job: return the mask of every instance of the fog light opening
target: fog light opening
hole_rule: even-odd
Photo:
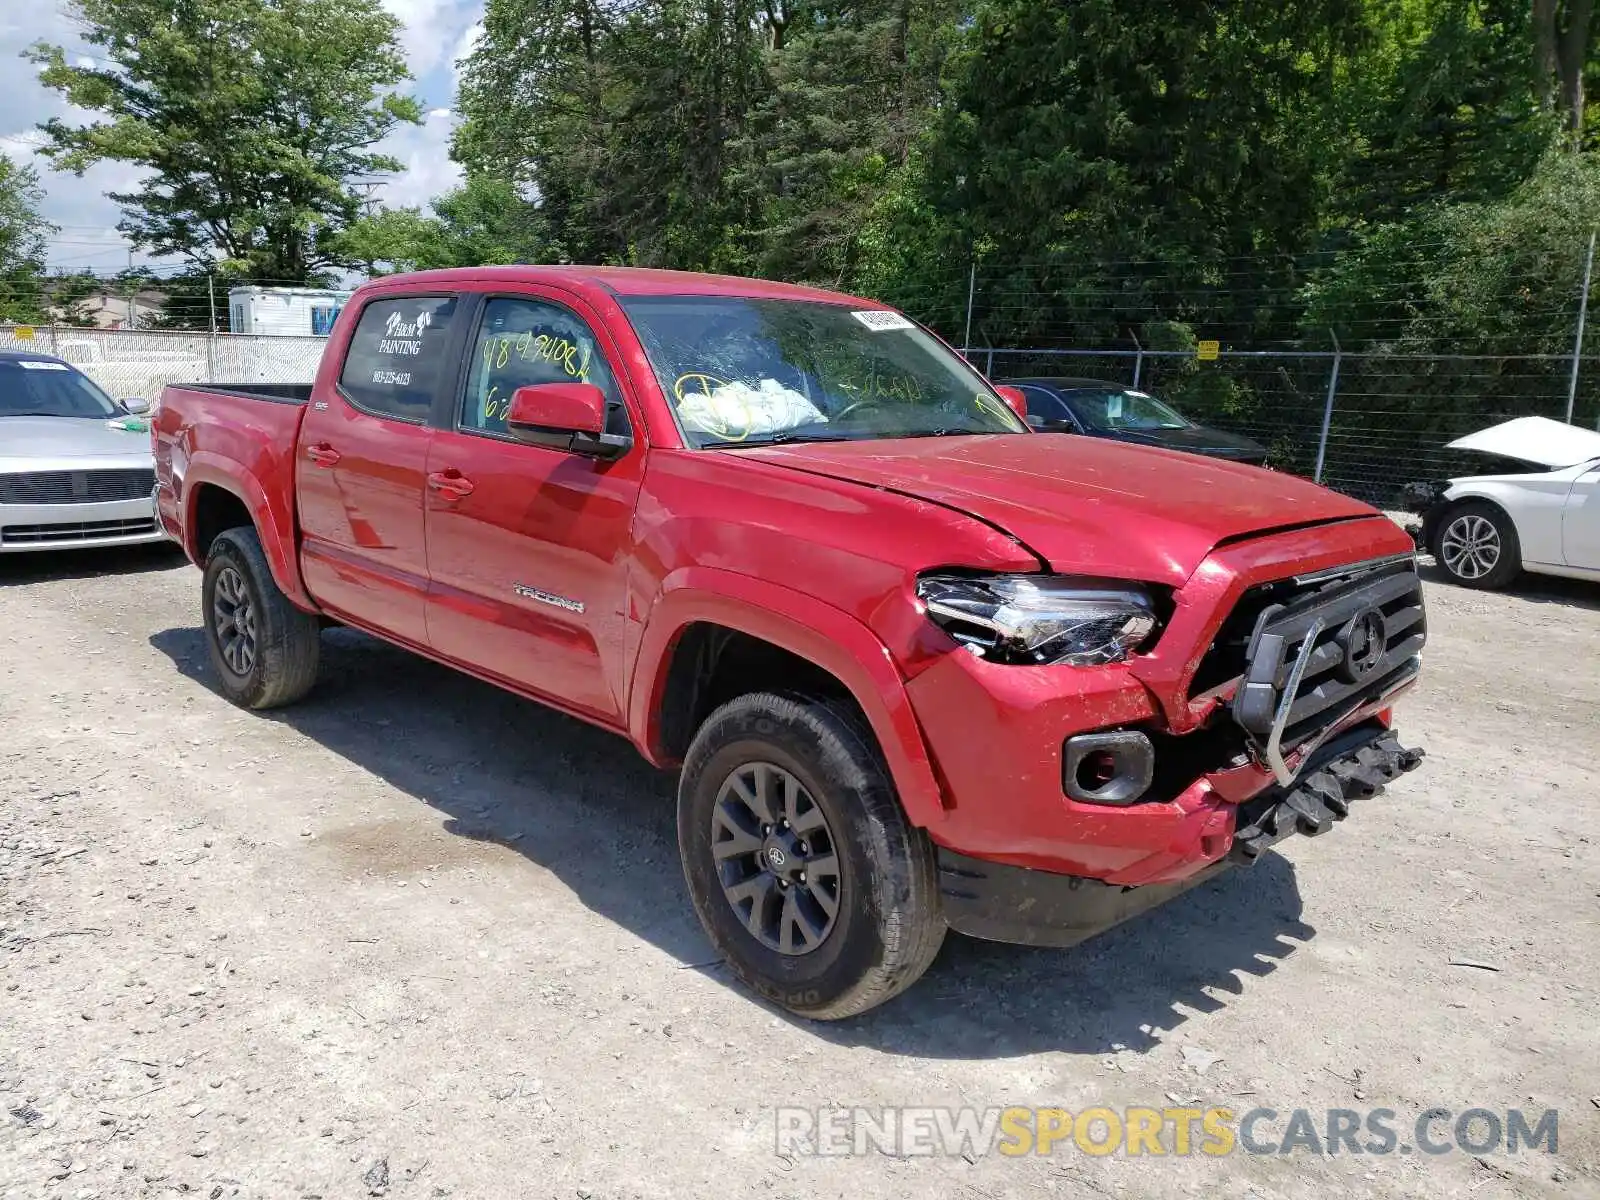
[[[1154,772],[1154,754],[1150,739],[1140,731],[1123,730],[1079,735],[1064,743],[1063,788],[1071,799],[1086,803],[1124,805],[1136,802],[1150,789]]]

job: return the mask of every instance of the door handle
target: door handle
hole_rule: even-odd
[[[307,457],[316,465],[327,468],[336,465],[342,457],[339,452],[326,442],[322,442],[307,447],[306,452]]]
[[[427,480],[429,488],[440,493],[447,499],[459,499],[471,494],[476,486],[457,470],[452,468],[429,474]]]

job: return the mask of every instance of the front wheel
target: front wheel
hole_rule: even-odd
[[[225,530],[212,542],[206,563],[202,589],[206,643],[224,695],[235,704],[257,710],[289,704],[303,697],[316,682],[320,655],[320,619],[295,607],[276,584],[255,529],[244,527]]]
[[[947,928],[939,908],[935,851],[923,832],[908,823],[873,739],[853,712],[823,700],[756,693],[736,698],[714,712],[699,730],[686,757],[677,800],[680,850],[693,904],[710,938],[736,975],[763,996],[804,1017],[842,1019],[880,1005],[914,983],[933,961]]]
[[[1452,580],[1464,586],[1480,589],[1499,589],[1512,581],[1521,569],[1520,546],[1515,527],[1504,511],[1495,505],[1479,501],[1469,501],[1447,512],[1436,528],[1432,550],[1439,565]]]

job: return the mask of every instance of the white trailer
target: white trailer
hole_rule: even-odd
[[[229,331],[235,334],[325,336],[330,332],[335,318],[353,293],[348,290],[241,286],[229,289]]]

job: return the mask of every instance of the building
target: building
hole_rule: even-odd
[[[71,306],[71,312],[52,310],[53,317],[75,324],[86,324],[103,329],[142,329],[154,326],[163,314],[167,296],[162,292],[148,289],[139,291],[132,299],[125,293],[119,294],[108,288],[87,295]]]

